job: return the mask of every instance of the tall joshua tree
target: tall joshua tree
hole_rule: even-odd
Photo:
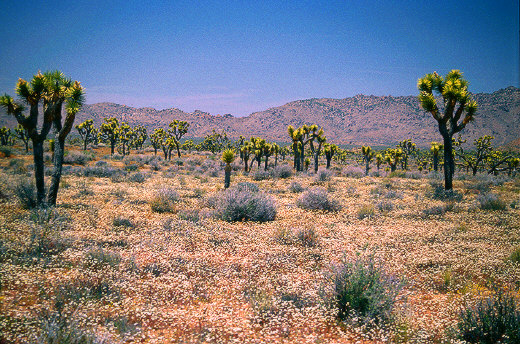
[[[439,131],[443,138],[444,152],[444,168],[445,190],[450,192],[453,188],[453,178],[455,165],[452,140],[454,135],[464,129],[467,124],[473,119],[477,109],[477,105],[476,101],[472,100],[468,92],[468,82],[462,77],[462,73],[458,70],[452,70],[444,78],[435,72],[426,75],[418,80],[419,100],[423,109],[431,114],[437,122]],[[438,104],[435,94],[442,96],[442,104]]]
[[[51,128],[54,127],[54,152],[53,163],[54,167],[51,177],[51,183],[47,197],[47,204],[55,205],[61,177],[65,140],[71,129],[76,115],[84,102],[84,90],[78,81],[73,81],[57,71],[43,73],[39,72],[28,82],[19,78],[16,87],[16,93],[30,108],[28,117],[23,114],[23,105],[14,101],[12,97],[5,95],[0,97],[0,106],[4,107],[10,115],[14,115],[17,120],[26,130],[33,144],[34,169],[37,192],[37,205],[45,205],[45,193],[43,151],[43,144]],[[43,115],[41,119],[41,127],[39,130],[38,121],[40,114],[40,105],[43,105]],[[62,122],[62,115],[63,105],[65,105],[65,117]]]

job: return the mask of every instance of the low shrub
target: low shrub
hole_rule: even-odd
[[[393,210],[394,208],[394,207],[393,203],[389,200],[381,200],[377,205],[378,210],[381,212],[388,212]]]
[[[29,244],[25,252],[26,256],[37,258],[42,258],[58,254],[70,247],[71,243],[70,239],[64,236],[59,232],[69,227],[69,219],[66,217],[61,215],[55,208],[50,207],[48,208],[37,208],[31,211],[30,215],[31,227],[31,235]]]
[[[137,173],[133,173],[128,176],[127,179],[129,182],[142,183],[147,180],[147,175],[143,173],[139,172],[135,172]]]
[[[92,154],[88,154],[83,152],[77,151],[67,151],[64,156],[63,164],[69,164],[86,165],[86,163],[92,160],[93,160],[93,158]]]
[[[458,326],[459,334],[459,338],[469,343],[520,343],[520,310],[518,307],[517,301],[513,295],[501,289],[497,289],[491,296],[481,300],[474,306],[468,306],[460,312]]]
[[[315,181],[318,182],[325,182],[330,180],[332,176],[332,172],[330,170],[324,169],[319,169],[317,173],[316,172]]]
[[[297,206],[303,209],[308,210],[338,211],[342,208],[341,207],[338,201],[330,197],[326,189],[321,187],[315,187],[303,193],[297,200]]]
[[[252,179],[256,181],[259,181],[269,179],[271,176],[269,172],[262,169],[257,169],[253,175]]]
[[[60,312],[53,312],[41,317],[40,323],[40,330],[35,340],[35,343],[42,344],[52,344],[56,343],[73,344],[101,344],[106,343],[106,341],[98,338],[93,334],[80,328],[77,322],[72,320],[64,314]]]
[[[113,226],[119,227],[134,228],[135,226],[133,222],[129,219],[125,217],[120,216],[113,218]]]
[[[313,228],[303,228],[305,229],[300,229],[296,231],[296,237],[297,241],[301,246],[308,247],[314,247],[318,246],[319,242],[319,238],[317,233],[316,232]]]
[[[357,218],[361,220],[366,218],[370,219],[374,217],[375,217],[375,207],[371,204],[367,205],[365,205],[360,208],[357,213]]]
[[[430,182],[431,187],[431,191],[427,193],[427,196],[433,199],[447,201],[451,201],[458,202],[462,201],[463,197],[463,195],[459,192],[455,190],[452,190],[446,191],[443,184],[441,183],[436,182],[432,182],[431,184]]]
[[[342,171],[342,173],[345,177],[354,178],[361,178],[365,176],[364,170],[361,168],[360,167],[348,166],[349,167],[345,167]]]
[[[120,254],[116,252],[105,250],[101,248],[92,248],[86,253],[85,258],[87,265],[96,268],[101,268],[107,266],[109,266],[113,268],[117,268],[122,260]]]
[[[231,222],[240,221],[249,221],[260,222],[273,221],[276,216],[276,206],[273,198],[261,192],[254,192],[248,189],[243,189],[234,187],[220,192],[214,198],[213,203],[216,209],[216,213],[217,217],[225,221]]]
[[[32,209],[37,207],[37,203],[35,187],[31,180],[25,179],[21,179],[15,187],[14,192],[20,204],[23,209]]]
[[[516,263],[520,263],[520,246],[516,248],[515,248],[513,252],[511,254],[509,258],[512,262]]]
[[[273,178],[285,179],[289,178],[293,175],[293,171],[292,167],[286,164],[282,165],[279,165],[274,168],[271,173],[272,173]]]
[[[233,188],[239,191],[242,191],[259,192],[260,190],[257,184],[252,183],[248,182],[238,182]]]
[[[362,320],[379,324],[389,323],[392,318],[392,313],[399,293],[403,287],[403,283],[396,278],[383,272],[382,267],[376,263],[373,256],[362,257],[362,256],[352,261],[343,260],[339,265],[335,267],[332,278],[333,284],[333,289],[330,294],[324,293],[325,301],[337,310],[336,314],[338,319],[344,321],[355,321],[360,318]]]
[[[150,203],[151,208],[153,212],[163,213],[168,212],[173,212],[176,203],[180,201],[180,197],[176,190],[169,188],[164,188],[157,191],[154,197]]]
[[[293,193],[300,193],[304,191],[304,189],[301,184],[295,181],[293,181],[289,186],[289,191]]]
[[[479,203],[479,208],[483,210],[504,210],[507,208],[507,204],[505,202],[501,200],[497,194],[491,193],[482,193],[484,194],[479,194],[477,198],[477,202]]]

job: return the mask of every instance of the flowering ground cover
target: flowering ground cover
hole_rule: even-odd
[[[240,220],[232,222],[223,215],[230,196],[223,193],[224,170],[217,156],[195,153],[171,162],[158,159],[149,152],[120,159],[104,155],[106,151],[97,150],[90,161],[80,165],[72,161],[66,166],[56,208],[24,209],[24,198],[30,197],[31,168],[29,156],[15,155],[0,160],[0,343],[52,342],[52,338],[80,338],[85,343],[403,343],[464,343],[458,332],[459,314],[499,288],[518,298],[520,287],[520,178],[515,177],[459,174],[455,181],[456,197],[444,198],[435,194],[439,177],[434,174],[365,177],[347,172],[340,166],[334,166],[326,178],[307,173],[253,180],[254,172],[245,175],[236,160],[231,182],[232,190],[253,193],[244,209],[232,209]],[[399,286],[386,321],[350,312],[343,318],[339,317],[334,278],[346,262],[361,261],[372,261],[385,277],[380,282]],[[256,222],[239,216],[254,209]]]

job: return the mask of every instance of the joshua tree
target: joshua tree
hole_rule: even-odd
[[[249,141],[245,141],[243,145],[240,149],[240,153],[241,153],[244,164],[244,172],[248,172],[248,162],[251,154],[253,153],[254,149],[254,145]]]
[[[16,128],[15,129],[15,133],[18,138],[24,142],[26,152],[30,151],[29,150],[29,139],[30,139],[26,130],[21,124],[18,124]]]
[[[335,144],[330,144],[330,145],[325,143],[324,146],[324,152],[326,159],[327,163],[326,164],[326,168],[329,169],[330,167],[331,161],[335,153],[337,152],[338,148]]]
[[[403,153],[401,149],[397,148],[395,149],[387,149],[385,152],[385,160],[389,165],[391,169],[391,173],[395,171],[397,166],[401,159]]]
[[[123,156],[131,154],[130,153],[130,147],[131,143],[134,139],[134,134],[131,127],[125,122],[121,122],[118,133],[119,135],[118,142],[119,140],[120,145],[118,149]]]
[[[232,169],[231,164],[235,159],[235,155],[233,150],[232,149],[228,149],[223,152],[221,160],[225,163],[226,163],[225,170],[225,177],[224,186],[225,188],[229,188],[230,184],[231,171]]]
[[[188,153],[191,153],[192,149],[194,149],[195,145],[192,139],[189,140],[185,141],[183,145],[182,146],[183,149],[188,151]]]
[[[8,145],[10,140],[11,134],[11,129],[8,128],[4,126],[5,127],[0,128],[0,145],[4,145],[4,146]]]
[[[164,130],[159,128],[158,128],[154,130],[155,131],[151,134],[150,139],[151,143],[154,149],[154,154],[157,155],[157,152],[160,147],[161,149],[161,145],[162,137],[164,134]]]
[[[443,145],[437,142],[431,142],[431,146],[430,150],[432,154],[433,158],[433,167],[434,171],[438,172],[439,158],[439,154],[442,149],[443,149]]]
[[[370,167],[370,163],[374,157],[375,153],[374,152],[370,146],[362,146],[361,151],[363,156],[363,160],[365,163],[365,175],[368,176],[369,171]]]
[[[300,167],[301,163],[300,156],[301,151],[300,146],[299,138],[301,135],[299,129],[294,129],[294,127],[290,125],[288,127],[288,133],[292,141],[293,142],[291,147],[293,151],[294,155],[294,166],[293,166],[296,171],[300,171]]]
[[[378,153],[377,155],[376,153],[375,160],[376,164],[378,172],[379,172],[381,164],[384,162],[384,159],[382,154]]]
[[[133,130],[133,139],[131,143],[132,146],[134,146],[136,150],[141,149],[142,149],[143,146],[148,136],[146,127],[145,127],[141,125],[137,125]]]
[[[266,143],[262,146],[262,153],[265,158],[264,170],[267,171],[268,169],[268,161],[269,157],[273,155],[275,150],[273,145],[274,144]]]
[[[401,161],[403,170],[407,170],[408,166],[408,157],[416,151],[416,144],[412,142],[412,140],[411,139],[407,139],[400,142],[399,141],[398,147],[401,148],[401,149],[403,153]]]
[[[34,168],[37,192],[37,205],[45,205],[45,194],[43,152],[43,144],[51,128],[54,127],[55,147],[53,161],[54,168],[51,177],[51,183],[47,197],[47,204],[55,205],[61,176],[64,151],[65,140],[71,129],[76,115],[83,103],[84,97],[84,90],[79,82],[68,79],[59,71],[34,74],[31,83],[19,78],[16,88],[17,95],[30,106],[29,116],[23,115],[23,106],[8,95],[0,96],[0,105],[6,109],[8,113],[14,115],[17,120],[26,130],[33,143]],[[43,102],[43,117],[41,121],[41,128],[38,133],[38,118],[40,114],[40,102]],[[65,105],[65,118],[62,124],[62,113],[63,105]]]
[[[317,146],[314,152],[314,171],[316,174],[318,170],[319,158],[323,146],[326,142],[326,138],[323,134],[323,130],[320,129],[321,134],[316,135]]]
[[[454,145],[456,149],[456,154],[464,161],[464,165],[468,168],[472,170],[472,174],[476,176],[478,169],[488,158],[492,151],[491,141],[495,138],[492,136],[486,135],[481,137],[474,141],[475,150],[471,152],[465,152],[462,145],[467,141],[460,139],[454,141]]]
[[[278,158],[280,150],[280,146],[278,144],[274,143],[272,143],[273,151],[273,153],[275,157],[275,161],[274,166],[276,167],[278,162]]]
[[[114,117],[110,118],[105,118],[105,123],[102,123],[99,129],[98,135],[100,140],[104,142],[109,143],[111,148],[111,154],[114,155],[116,145],[119,141],[120,136],[119,133],[120,128],[118,120]]]
[[[83,141],[83,150],[86,150],[88,144],[94,141],[94,137],[98,136],[97,135],[97,130],[94,126],[93,121],[92,119],[89,119],[80,124],[75,126],[79,134]]]
[[[169,125],[168,133],[172,140],[177,150],[177,153],[179,158],[181,157],[180,148],[180,141],[183,136],[188,132],[189,124],[188,122],[184,121],[177,120],[173,120]]]
[[[433,115],[438,124],[439,131],[443,138],[444,150],[444,168],[445,190],[450,191],[453,189],[453,179],[455,164],[453,153],[453,147],[452,143],[453,135],[464,129],[467,124],[473,119],[477,109],[477,103],[470,96],[468,92],[468,82],[462,77],[462,73],[458,70],[452,70],[444,78],[435,72],[424,76],[418,80],[419,98],[422,108]],[[442,96],[443,102],[440,108],[433,92]]]
[[[220,132],[220,133],[213,130],[211,134],[205,136],[204,140],[200,144],[200,149],[210,151],[214,154],[221,152],[224,149],[230,148],[229,145],[230,145],[229,140],[225,131]]]

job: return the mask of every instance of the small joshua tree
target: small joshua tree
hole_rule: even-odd
[[[370,146],[362,146],[361,151],[363,156],[363,160],[365,163],[365,175],[368,176],[369,171],[370,167],[370,163],[374,157],[375,153],[374,152]]]
[[[385,160],[389,165],[391,169],[391,172],[395,172],[397,166],[401,159],[402,155],[403,154],[401,149],[395,148],[397,149],[387,149],[385,152]]]
[[[17,137],[18,138],[24,142],[26,152],[30,151],[29,150],[29,141],[30,139],[26,130],[21,124],[18,124],[16,128],[15,129],[15,133]]]
[[[94,126],[93,121],[92,119],[89,119],[80,124],[75,126],[80,136],[83,141],[83,150],[86,150],[88,144],[94,141],[94,137],[97,136],[97,130]]]
[[[244,164],[244,172],[248,172],[248,163],[250,156],[252,153],[254,149],[254,148],[253,144],[249,141],[245,141],[243,145],[240,149],[240,150]]]
[[[225,177],[224,186],[226,189],[229,188],[230,184],[231,171],[232,169],[231,164],[235,159],[235,155],[233,150],[232,149],[228,149],[223,152],[223,153],[221,158],[224,163],[226,163],[225,170]]]
[[[375,162],[377,167],[378,172],[379,172],[381,164],[385,161],[384,160],[383,155],[379,153],[380,154],[376,154],[375,158]]]
[[[102,141],[110,144],[111,150],[111,154],[114,155],[116,145],[119,141],[120,136],[119,134],[120,128],[119,121],[114,117],[110,118],[105,118],[105,123],[102,123],[99,129],[98,133],[100,141]]]
[[[483,165],[490,155],[493,149],[491,143],[494,138],[493,136],[486,135],[481,137],[474,141],[475,150],[471,152],[465,152],[462,145],[467,141],[460,139],[454,141],[454,145],[456,149],[456,153],[459,158],[463,160],[464,164],[467,168],[472,170],[472,174],[475,176],[480,166]]]
[[[326,159],[326,168],[329,169],[330,167],[331,161],[335,153],[337,152],[338,148],[335,144],[326,144],[325,142],[324,148],[324,152]]]
[[[11,129],[8,128],[4,126],[5,127],[0,128],[0,145],[6,146],[9,144],[11,135]]]
[[[407,170],[408,168],[408,160],[409,156],[416,152],[416,144],[412,142],[412,140],[411,139],[407,139],[400,142],[399,141],[398,147],[401,148],[402,152],[403,152],[401,161],[403,170]]]
[[[189,123],[185,121],[175,120],[173,120],[169,125],[168,133],[172,140],[176,148],[179,159],[181,157],[180,148],[180,141],[183,136],[188,132],[189,127]]]
[[[437,142],[431,142],[431,146],[430,150],[432,154],[433,158],[433,168],[436,173],[438,171],[439,159],[439,154],[442,149],[443,149],[443,145]]]
[[[418,80],[419,100],[423,109],[431,114],[437,122],[439,131],[443,138],[444,150],[444,168],[445,190],[450,192],[453,188],[453,179],[455,164],[452,141],[453,135],[463,130],[470,121],[473,120],[477,110],[477,105],[476,101],[472,100],[468,91],[468,82],[462,77],[462,73],[458,70],[452,70],[444,78],[435,72],[426,75]],[[435,97],[434,92],[438,95],[442,96],[442,106],[440,107]]]

